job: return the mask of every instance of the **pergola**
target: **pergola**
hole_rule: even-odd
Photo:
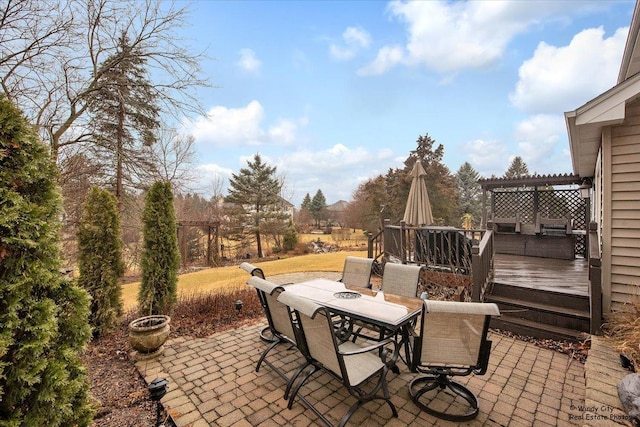
[[[482,228],[491,228],[495,231],[523,235],[558,235],[564,232],[575,237],[575,254],[586,255],[586,231],[589,218],[589,203],[581,196],[579,186],[585,183],[584,178],[569,174],[563,175],[536,175],[518,178],[494,178],[482,179],[478,181],[482,189]]]

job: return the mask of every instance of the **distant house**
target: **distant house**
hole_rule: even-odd
[[[286,200],[282,198],[280,198],[280,200],[278,204],[280,209],[279,208],[280,212],[285,213],[289,216],[292,220],[295,212],[295,207],[293,204]]]
[[[584,178],[586,183],[592,184],[591,219],[597,226],[600,254],[591,254],[592,258],[601,255],[601,271],[600,278],[602,285],[602,307],[605,314],[640,296],[640,40],[640,10],[636,4],[617,82],[615,86],[574,110],[565,113],[574,174]]]
[[[339,200],[339,201],[327,206],[326,211],[327,209],[328,223],[333,224],[342,226],[345,211],[349,203],[343,200]]]

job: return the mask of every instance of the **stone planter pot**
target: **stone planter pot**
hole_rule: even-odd
[[[152,359],[162,354],[164,350],[164,345],[170,333],[170,317],[165,315],[153,315],[136,319],[129,324],[129,338],[130,344],[137,353],[135,357],[138,360]]]

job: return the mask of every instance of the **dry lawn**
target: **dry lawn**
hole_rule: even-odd
[[[179,276],[178,289],[179,298],[191,298],[196,295],[214,292],[231,292],[243,288],[248,277],[246,272],[238,268],[240,261],[237,265],[207,269],[196,272],[185,274]],[[311,254],[276,260],[260,262],[259,267],[263,269],[267,277],[280,274],[313,271],[342,272],[345,257],[350,255],[363,257],[367,256],[366,249],[362,251],[345,251],[317,254]],[[125,312],[133,309],[137,304],[137,297],[139,282],[122,285],[122,295]],[[259,260],[254,259],[249,261],[258,265]]]

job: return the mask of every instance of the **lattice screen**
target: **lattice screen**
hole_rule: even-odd
[[[580,197],[579,189],[544,189],[539,191],[531,190],[502,190],[493,192],[493,217],[515,217],[518,212],[522,223],[535,224],[537,211],[546,217],[558,218],[570,216],[573,220],[573,230],[586,230],[586,209],[585,200]],[[582,235],[576,235],[576,254],[586,255],[586,237]]]

